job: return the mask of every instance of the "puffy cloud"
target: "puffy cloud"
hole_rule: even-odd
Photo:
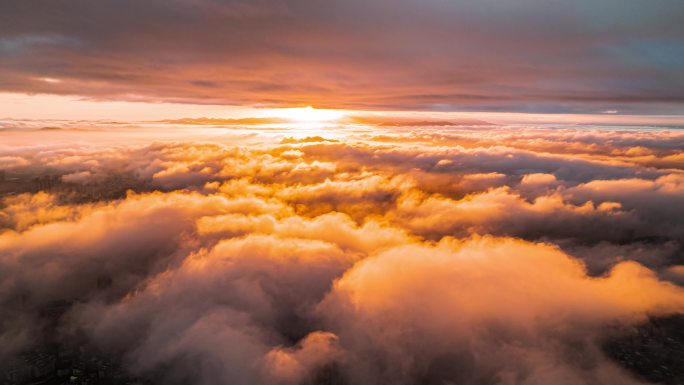
[[[269,352],[265,359],[266,378],[274,383],[296,384],[309,381],[316,381],[316,374],[325,369],[332,370],[332,363],[344,360],[344,353],[339,346],[337,336],[328,332],[313,332],[308,335],[295,348],[276,348]],[[339,374],[334,372],[330,376]]]
[[[192,365],[196,358],[200,367],[200,383],[215,383],[218,379],[243,384],[252,384],[259,375],[258,365],[270,348],[295,341],[305,335],[311,321],[307,316],[329,289],[333,280],[344,272],[356,258],[328,242],[264,235],[251,235],[244,238],[224,240],[209,251],[200,251],[188,256],[178,268],[161,274],[146,284],[144,289],[132,294],[120,303],[110,306],[96,304],[78,309],[78,318],[99,343],[111,350],[126,352],[125,358],[137,373],[150,374],[175,361],[182,372]],[[190,373],[175,374],[169,380],[181,380]]]
[[[649,315],[683,311],[684,307],[684,289],[659,281],[653,272],[633,262],[617,264],[606,277],[588,278],[582,264],[548,245],[485,237],[459,242],[447,238],[435,246],[411,245],[390,250],[361,262],[348,271],[319,309],[352,357],[354,382],[373,383],[513,383],[526,384],[549,383],[637,383],[604,358],[595,342],[605,326],[615,322],[634,324]]]
[[[3,200],[4,208],[0,216],[4,220],[3,227],[12,228],[19,231],[23,231],[32,226],[38,224],[46,224],[51,222],[62,221],[78,217],[80,214],[79,210],[69,206],[59,205],[55,196],[42,192],[34,194],[28,194],[28,193],[7,197]]]
[[[28,161],[22,157],[18,156],[1,156],[0,159],[0,167],[5,168],[11,168],[28,165]]]
[[[40,193],[27,202],[16,202],[8,207],[13,213],[15,231],[10,229],[0,233],[0,278],[2,313],[4,319],[26,318],[25,322],[14,324],[19,329],[7,328],[2,331],[3,336],[16,334],[21,335],[31,319],[38,316],[38,311],[55,303],[85,301],[98,298],[112,300],[121,298],[155,272],[165,269],[192,241],[184,237],[194,232],[194,219],[212,213],[224,213],[230,208],[222,206],[226,199],[219,197],[205,199],[198,196],[174,194],[166,195],[158,194],[132,195],[122,202],[109,204],[91,204],[69,207],[56,205],[52,198]],[[38,338],[31,343],[41,342]]]
[[[651,223],[650,228],[642,228],[638,236],[650,237],[668,235],[680,240],[684,229],[681,223],[676,217],[684,214],[684,176],[680,173],[672,173],[651,180],[638,178],[607,180],[597,180],[582,184],[567,190],[568,196],[575,201],[590,200],[595,202],[616,201],[620,202],[625,209],[637,211],[640,217]]]
[[[0,156],[24,159],[4,167],[0,217],[0,357],[8,364],[25,352],[82,339],[122,364],[129,375],[171,383],[302,384],[337,383],[503,383],[514,384],[641,383],[605,352],[602,342],[616,332],[684,311],[682,280],[682,168],[670,160],[681,156],[682,135],[673,131],[608,130],[519,127],[355,127],[336,131],[332,140],[323,133],[249,129],[248,133],[215,140],[179,129],[172,140],[158,140],[157,132],[144,127],[130,139],[111,144],[110,133],[50,132],[59,142],[0,148]]]
[[[387,215],[393,223],[401,223],[416,233],[432,239],[438,239],[447,235],[465,235],[470,233],[512,235],[535,239],[542,237],[567,238],[577,238],[581,241],[597,241],[603,239],[618,240],[640,223],[628,213],[621,211],[619,204],[604,204],[596,206],[590,202],[580,205],[574,205],[566,202],[561,195],[555,194],[539,197],[530,202],[507,187],[503,187],[476,194],[468,195],[458,201],[436,195],[427,196],[419,193],[405,195],[397,204],[396,209]]]
[[[521,181],[521,185],[546,185],[555,183],[557,180],[555,175],[551,174],[537,173],[529,174],[524,176]]]

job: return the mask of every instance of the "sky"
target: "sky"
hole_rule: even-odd
[[[306,107],[360,110],[461,111],[575,114],[682,115],[684,96],[684,4],[677,0],[540,1],[388,0],[326,2],[311,0],[266,0],[244,1],[216,0],[129,0],[7,1],[0,3],[0,93],[66,95],[89,100],[163,102],[197,105],[226,106],[225,115],[237,113],[233,107]],[[4,102],[1,117],[14,117]],[[50,107],[38,98],[32,105]]]

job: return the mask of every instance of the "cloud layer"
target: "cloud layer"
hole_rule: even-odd
[[[327,108],[469,110],[534,112],[637,113],[656,114],[681,113],[684,54],[680,16],[684,11],[681,0],[660,0],[655,5],[638,0],[626,0],[556,2],[525,0],[505,4],[473,1],[357,0],[332,3],[308,0],[285,1],[199,0],[148,1],[120,0],[52,2],[31,0],[3,2],[0,6],[0,91],[80,95],[105,99],[276,106],[313,105]]]
[[[601,346],[611,331],[684,312],[681,268],[684,264],[684,134],[675,131],[477,126],[364,128],[353,126],[323,132],[244,129],[213,139],[142,141],[144,129],[129,143],[110,144],[100,139],[113,133],[54,131],[55,144],[0,147],[3,194],[0,221],[0,356],[5,363],[43,345],[81,337],[121,361],[128,374],[169,384],[314,384],[318,383],[415,384],[461,383],[468,384],[637,384],[645,382],[611,360]],[[55,320],[44,311],[58,305],[60,310]]]

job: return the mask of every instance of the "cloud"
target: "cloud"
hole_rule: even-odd
[[[682,171],[672,159],[681,156],[682,134],[677,131],[448,126],[404,128],[356,125],[329,131],[280,131],[252,129],[242,136],[208,140],[199,132],[176,131],[169,139],[159,139],[157,130],[141,127],[128,142],[117,131],[85,134],[68,130],[48,133],[57,140],[48,145],[30,143],[34,130],[14,134],[27,139],[23,146],[0,146],[0,156],[23,159],[4,166],[0,207],[0,371],[32,351],[73,343],[93,348],[121,365],[127,376],[173,384],[216,384],[386,383],[637,384],[651,377],[624,367],[605,351],[603,342],[654,320],[684,312],[682,281]]]
[[[352,357],[354,382],[428,383],[453,382],[469,383],[506,382],[525,384],[611,382],[636,383],[603,357],[594,340],[610,322],[635,323],[650,314],[682,310],[684,306],[684,291],[676,286],[660,282],[652,272],[633,262],[617,264],[608,276],[596,279],[587,277],[582,265],[552,246],[485,237],[460,242],[445,238],[435,246],[412,245],[389,250],[356,265],[337,282],[334,290],[319,308]]]
[[[186,370],[197,359],[201,369],[197,383],[212,383],[222,380],[243,384],[254,383],[260,374],[255,365],[265,358],[269,348],[300,338],[307,325],[306,315],[327,291],[333,279],[341,274],[354,260],[334,245],[316,240],[304,240],[264,235],[253,235],[245,238],[221,241],[210,251],[202,251],[188,256],[178,268],[160,275],[146,284],[144,289],[113,306],[100,305],[84,306],[79,309],[77,317],[100,344],[114,351],[124,350],[126,359],[136,373],[149,375],[159,373],[170,381],[181,381],[191,374]],[[178,365],[180,373],[165,373],[161,370],[173,361]],[[175,317],[167,317],[168,312],[177,313]]]
[[[276,118],[270,118],[244,118],[232,119],[210,118],[187,118],[161,121],[163,123],[172,124],[195,125],[227,126],[242,125],[255,125],[278,124],[288,123],[288,120]]]
[[[295,384],[304,381],[317,381],[316,374],[326,369],[331,370],[337,368],[329,363],[343,361],[345,353],[339,345],[339,339],[334,334],[327,332],[313,332],[306,336],[298,346],[293,348],[276,348],[269,352],[265,359],[265,368],[268,380],[276,383]],[[337,372],[332,372],[332,375],[337,375]]]
[[[86,183],[90,178],[91,180],[91,173],[88,171],[81,171],[83,172],[79,172],[63,175],[61,178],[62,181],[68,183]]]
[[[521,181],[521,185],[546,185],[555,183],[557,180],[555,175],[551,174],[537,173],[532,174],[528,174],[524,176]]]
[[[24,158],[16,156],[2,156],[4,157],[0,157],[0,165],[4,168],[19,167],[27,164],[26,160]]]
[[[350,1],[333,5],[307,0],[284,3],[276,0],[245,1],[189,0],[135,2],[105,0],[96,5],[84,0],[47,3],[34,0],[2,5],[0,51],[5,69],[0,77],[0,89],[10,92],[79,95],[101,100],[154,101],[272,106],[315,106],[332,108],[457,110],[588,113],[617,110],[623,113],[677,113],[684,97],[679,76],[682,29],[676,16],[682,13],[681,1],[665,0],[652,7],[636,0],[596,4],[587,0],[550,4],[536,0],[525,0],[513,6],[505,4],[484,7],[476,2]],[[41,79],[60,79],[49,83]]]
[[[482,126],[491,125],[492,123],[476,119],[471,119],[463,118],[455,120],[415,120],[404,118],[403,119],[399,118],[389,119],[385,117],[375,116],[367,116],[359,115],[357,116],[349,116],[342,120],[342,122],[350,124],[355,124],[374,125],[390,127],[405,127],[454,126]]]

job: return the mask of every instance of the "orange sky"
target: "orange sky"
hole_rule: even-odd
[[[104,0],[26,1],[4,2],[0,7],[0,92],[63,95],[111,101],[134,101],[257,107],[307,107],[362,110],[600,114],[610,110],[623,115],[684,115],[684,56],[682,16],[684,5],[681,0],[659,0],[657,4],[636,0],[605,0],[485,2],[468,0],[351,0],[340,2],[305,0],[185,0],[163,1]],[[174,107],[167,108],[174,116],[176,111],[200,111],[210,116],[215,107]],[[59,107],[36,100],[34,113]],[[3,100],[0,116],[11,116],[10,106]],[[102,116],[93,112],[71,110],[73,114]],[[139,116],[161,116],[154,112],[134,112]]]
[[[40,94],[0,93],[0,119],[69,120],[111,120],[128,122],[194,118],[230,119],[276,117],[290,118],[296,122],[297,116],[280,109],[232,106],[228,105],[176,103],[159,103],[123,101],[99,101],[81,97]],[[457,121],[461,119],[477,119],[496,124],[589,124],[612,125],[677,126],[684,126],[684,116],[676,115],[624,115],[611,113],[597,114],[556,114],[497,112],[451,112],[419,111],[375,111],[341,110],[340,115],[363,116],[380,121],[398,118],[429,123],[431,121]]]

